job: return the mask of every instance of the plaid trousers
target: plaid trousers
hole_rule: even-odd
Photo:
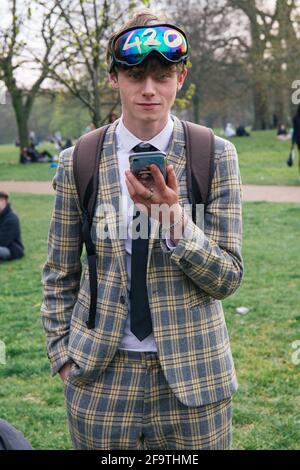
[[[93,383],[84,383],[72,378],[72,373],[65,384],[65,395],[71,439],[75,449],[111,450],[176,449],[184,450],[221,449],[229,449],[231,445],[232,412],[231,397],[221,401],[203,406],[189,407],[180,402],[167,383],[160,365],[157,353],[119,350],[105,371]]]

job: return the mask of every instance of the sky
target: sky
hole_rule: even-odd
[[[26,23],[26,28],[22,30],[23,39],[27,41],[30,45],[30,47],[35,54],[39,55],[43,48],[43,41],[38,33],[38,26],[42,19],[42,15],[40,10],[33,11],[32,20]],[[0,0],[0,30],[8,26],[10,22],[9,5],[12,0]],[[26,86],[33,83],[39,74],[33,69],[29,70],[20,70],[17,75],[17,82]],[[272,11],[276,5],[276,0],[256,0],[258,4],[262,5],[265,11],[269,9]],[[28,2],[32,4],[29,0],[18,0],[19,9],[24,13],[28,4]],[[173,0],[174,2],[179,0]]]

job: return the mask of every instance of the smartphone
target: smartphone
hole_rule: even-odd
[[[149,166],[152,164],[156,164],[159,168],[163,175],[166,181],[166,153],[159,151],[149,151],[145,152],[134,153],[129,155],[130,169],[133,174],[141,181],[146,181],[153,178]]]

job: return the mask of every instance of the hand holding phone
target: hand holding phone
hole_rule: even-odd
[[[145,152],[134,153],[129,155],[130,169],[133,174],[147,187],[153,182],[153,179],[150,167],[151,164],[156,164],[159,168],[166,181],[167,170],[166,172],[166,153],[159,151],[149,151]]]

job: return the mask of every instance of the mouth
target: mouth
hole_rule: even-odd
[[[159,103],[138,103],[138,107],[139,106],[146,108],[152,108],[156,107],[160,105]]]

